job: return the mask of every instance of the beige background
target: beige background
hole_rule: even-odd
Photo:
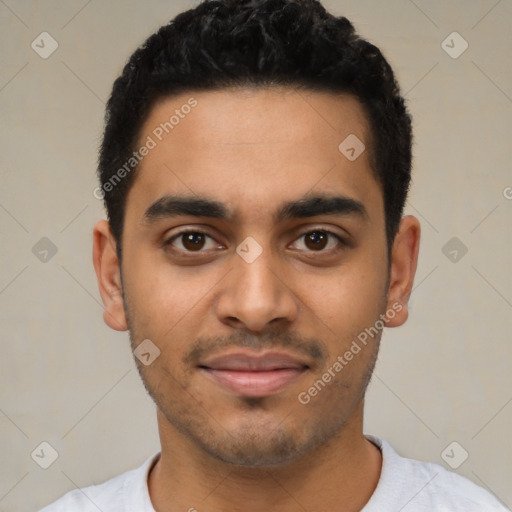
[[[1,235],[0,306],[2,341],[0,405],[0,511],[34,511],[73,488],[101,482],[139,464],[159,448],[154,407],[139,380],[129,347],[128,334],[111,331],[102,321],[102,308],[91,260],[92,226],[103,214],[102,203],[93,197],[97,151],[102,129],[104,105],[113,82],[129,55],[148,35],[194,1],[41,1],[1,0],[0,4],[1,72],[0,81],[1,145],[0,231]],[[380,360],[368,396],[365,431],[388,439],[401,454],[447,466],[440,454],[454,440],[470,454],[457,472],[492,490],[508,507],[512,506],[512,444],[509,437],[512,421],[512,269],[512,194],[511,150],[512,118],[512,3],[508,0],[433,0],[353,1],[325,0],[326,7],[351,19],[359,32],[381,48],[396,71],[414,118],[415,137],[413,185],[406,212],[419,216],[423,229],[419,263],[408,324],[385,331]],[[59,453],[58,459],[45,471],[32,460],[31,453],[45,440]],[[60,46],[48,59],[42,59],[30,46],[42,31],[48,31]],[[455,60],[440,45],[452,31],[458,31],[470,46]],[[59,251],[44,264],[31,250],[43,236],[50,239]],[[455,236],[469,249],[455,264],[441,250]],[[458,460],[462,452],[457,446],[451,457]]]

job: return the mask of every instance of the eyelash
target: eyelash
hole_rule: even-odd
[[[326,229],[322,229],[312,229],[299,235],[295,240],[297,240],[310,234],[319,232],[335,238],[341,246],[348,247],[350,244],[337,234]],[[173,235],[171,238],[165,240],[162,244],[163,248],[172,247],[172,243],[181,236],[188,234],[200,234],[213,239],[213,237],[207,233],[199,229],[190,230],[190,228],[189,230],[185,230]],[[182,249],[178,249],[174,248],[176,251],[189,254],[198,254],[208,252],[203,250],[194,251],[190,251]],[[307,252],[314,253],[327,253],[333,250],[332,248],[326,250],[324,249],[316,251],[312,250],[308,250]]]

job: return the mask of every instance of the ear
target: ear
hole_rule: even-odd
[[[103,317],[106,324],[114,330],[125,331],[128,329],[122,294],[122,288],[120,267],[116,251],[116,243],[107,220],[101,220],[94,225],[93,236],[93,261],[98,283],[99,290],[103,301],[104,307]]]
[[[390,316],[385,320],[386,327],[396,327],[405,323],[408,317],[408,301],[410,297],[417,266],[420,240],[420,224],[416,217],[410,215],[402,218],[398,231],[393,244],[391,260],[390,278],[387,305],[388,310],[392,310],[397,313],[392,317]]]

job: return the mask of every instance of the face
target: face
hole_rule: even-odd
[[[193,92],[168,98],[155,105],[141,130],[139,146],[151,147],[140,161],[135,180],[127,198],[123,233],[122,296],[102,291],[106,305],[105,319],[115,330],[129,328],[133,350],[140,345],[146,365],[135,359],[145,386],[154,400],[167,429],[216,459],[239,465],[268,466],[280,464],[320,446],[361,419],[363,396],[376,359],[383,320],[397,298],[390,295],[383,198],[380,186],[371,173],[367,150],[354,160],[346,157],[337,146],[352,133],[369,148],[369,129],[360,103],[353,97],[281,88]],[[109,267],[115,275],[117,262],[111,246]],[[108,249],[109,243],[103,244],[103,259]],[[401,316],[393,306],[395,321]]]

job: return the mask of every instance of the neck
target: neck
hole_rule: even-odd
[[[162,447],[161,456],[149,475],[148,484],[151,500],[156,512],[172,512],[178,510],[196,510],[202,512],[216,512],[222,510],[241,510],[245,512],[268,511],[290,512],[298,510],[342,510],[346,512],[359,512],[371,497],[379,480],[382,461],[379,449],[364,437],[362,431],[362,417],[363,403],[335,436],[318,448],[283,465],[270,467],[244,467],[227,464],[205,453],[174,428],[158,410],[159,433]]]

